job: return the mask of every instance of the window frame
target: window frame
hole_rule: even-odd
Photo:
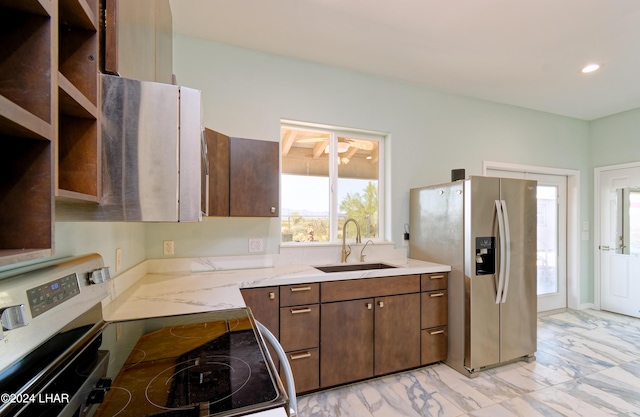
[[[386,177],[385,162],[385,147],[389,134],[376,131],[343,127],[281,119],[280,128],[289,128],[325,134],[329,134],[329,211],[329,240],[324,242],[283,242],[280,234],[280,246],[297,247],[308,245],[316,246],[321,245],[334,245],[342,243],[342,238],[338,236],[339,203],[338,198],[338,158],[337,145],[339,136],[347,136],[351,138],[378,142],[378,237],[370,239],[375,242],[385,241],[385,214],[386,202],[385,181]],[[280,176],[284,175],[282,169],[282,134],[280,140],[280,159],[281,163]],[[282,224],[282,211],[279,220]],[[282,208],[282,192],[280,206]],[[355,240],[351,236],[348,240]]]

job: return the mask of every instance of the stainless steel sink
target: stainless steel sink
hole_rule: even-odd
[[[363,263],[359,264],[347,264],[339,265],[319,266],[313,267],[327,273],[344,272],[353,271],[370,270],[381,269],[396,268],[395,266],[382,263]]]

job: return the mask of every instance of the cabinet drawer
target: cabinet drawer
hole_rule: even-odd
[[[285,351],[291,351],[309,348],[319,347],[319,327],[320,309],[318,304],[301,306],[280,308],[280,343]]]
[[[421,294],[421,328],[426,329],[439,326],[446,326],[448,323],[448,294],[446,290],[442,291],[438,291],[426,292]]]
[[[319,348],[302,350],[291,352],[287,352],[287,356],[290,366],[291,366],[297,393],[301,393],[314,390],[320,388],[319,369]],[[286,388],[286,381],[281,368],[282,381]]]
[[[309,284],[304,284],[284,286],[280,286],[280,307],[310,304],[314,304],[319,302],[319,283],[311,283]]]
[[[422,365],[433,363],[446,360],[448,344],[448,332],[447,327],[441,327],[439,328],[435,328],[422,330],[421,339],[421,361]]]
[[[402,276],[380,277],[338,281],[324,282],[321,283],[321,302],[332,302],[401,294],[419,292],[420,290],[420,275],[404,275]]]
[[[421,291],[446,290],[448,283],[448,273],[444,272],[443,273],[421,274]]]

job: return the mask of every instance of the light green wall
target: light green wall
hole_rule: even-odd
[[[599,167],[640,161],[640,109],[635,109],[596,120],[591,122],[590,127],[590,131],[593,167]]]
[[[202,90],[204,125],[229,135],[278,141],[281,118],[380,131],[391,134],[387,161],[391,174],[387,189],[391,235],[387,237],[400,245],[403,226],[409,219],[409,188],[449,181],[451,169],[465,168],[468,175],[481,175],[483,160],[579,170],[581,174],[581,221],[590,221],[591,189],[590,175],[589,122],[455,95],[382,78],[181,36],[174,36],[174,70],[179,84]],[[249,237],[264,237],[267,253],[278,253],[279,224],[277,219],[212,219],[199,225],[149,225],[147,229],[148,258],[161,256],[161,240],[175,240],[176,256],[247,254]],[[581,301],[593,301],[590,244],[584,241],[581,250],[582,290]]]
[[[174,37],[174,70],[179,84],[202,89],[205,126],[236,136],[278,141],[280,118],[383,131],[390,134],[388,166],[391,172],[387,186],[391,235],[387,237],[399,244],[404,225],[409,219],[408,194],[411,187],[450,181],[450,169],[465,168],[468,175],[481,175],[483,160],[579,170],[581,175],[580,222],[589,221],[592,225],[593,167],[640,160],[637,136],[640,131],[640,109],[590,122],[455,95],[368,75],[180,36]],[[175,257],[241,255],[248,254],[248,238],[264,237],[266,253],[277,253],[279,249],[279,219],[215,218],[192,224],[88,223],[56,223],[55,237],[58,256],[97,252],[103,255],[106,265],[115,265],[115,247],[123,247],[123,270],[149,258],[162,258],[162,240],[175,240]],[[581,241],[581,303],[593,302],[592,241]]]

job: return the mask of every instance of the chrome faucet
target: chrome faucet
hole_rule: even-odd
[[[365,249],[369,243],[374,244],[372,240],[368,240],[365,244],[361,250],[360,257],[360,262],[364,262],[365,260],[365,256],[367,256],[363,254]]]
[[[357,235],[356,236],[356,243],[361,243],[360,227],[357,221],[352,218],[348,218],[345,222],[343,226],[342,249],[342,255],[341,262],[346,264],[347,259],[351,252],[351,246],[346,244],[345,240],[346,238],[346,227],[349,222],[353,222],[356,226]],[[348,247],[348,249],[345,248]]]

